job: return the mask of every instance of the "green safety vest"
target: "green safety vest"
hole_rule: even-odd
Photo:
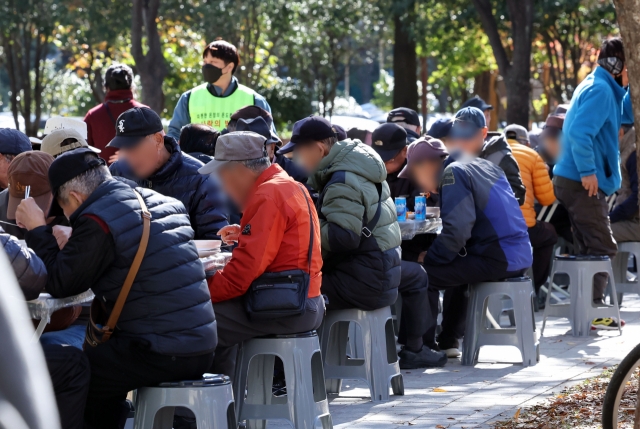
[[[205,83],[194,88],[191,92],[189,100],[189,111],[191,123],[204,124],[208,125],[219,131],[223,129],[228,125],[231,115],[241,108],[254,104],[254,98],[255,92],[246,86],[239,84],[235,91],[230,96],[222,97],[212,95],[207,88],[208,84]]]

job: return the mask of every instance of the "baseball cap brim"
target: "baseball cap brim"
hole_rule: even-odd
[[[411,179],[411,174],[409,165],[408,164],[404,166],[404,167],[400,172],[398,175],[398,178],[407,179]]]
[[[198,171],[200,174],[207,175],[217,172],[221,167],[227,164],[232,161],[223,161],[215,160],[215,158],[209,162],[199,169]]]
[[[402,148],[398,150],[394,149],[390,150],[376,150],[374,147],[374,150],[381,158],[383,162],[386,162],[392,159],[403,150]]]
[[[135,146],[143,140],[147,136],[146,135],[142,136],[117,136],[112,139],[106,147],[111,147],[119,149],[122,148],[130,148]]]
[[[7,219],[12,220],[16,220],[16,210],[19,205],[23,200],[23,198],[14,197],[10,195],[8,196],[7,213]],[[51,201],[51,193],[46,193],[39,196],[33,198],[40,209],[45,213],[49,210],[49,206]]]
[[[292,152],[294,150],[296,143],[292,141],[288,142],[288,143],[278,150],[278,154],[286,154]]]

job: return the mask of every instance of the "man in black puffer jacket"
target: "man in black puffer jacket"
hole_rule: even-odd
[[[116,121],[116,137],[108,144],[119,149],[119,159],[110,166],[111,174],[135,181],[141,187],[151,189],[164,195],[175,198],[182,202],[187,210],[196,239],[217,239],[218,230],[228,224],[228,212],[225,198],[217,182],[211,177],[202,175],[197,172],[204,164],[196,159],[181,152],[180,147],[173,138],[165,136],[160,118],[153,110],[144,107],[130,109],[121,114]]]
[[[50,226],[46,226],[44,214],[31,197],[21,202],[16,213],[16,221],[27,229],[26,242],[44,262],[48,272],[46,291],[56,297],[72,296],[91,288],[108,313],[112,310],[132,264],[141,240],[143,228],[142,208],[136,193],[141,196],[151,216],[150,234],[145,254],[111,339],[94,347],[88,346],[85,351],[91,363],[91,380],[85,413],[87,427],[110,429],[123,427],[128,411],[125,402],[127,393],[139,387],[156,385],[162,382],[199,378],[210,367],[217,342],[215,318],[203,268],[192,240],[193,234],[184,206],[178,201],[144,188],[135,188],[113,179],[103,160],[87,148],[79,148],[59,156],[49,169],[49,178],[54,198],[49,216],[64,213],[69,219],[74,232],[61,250]]]

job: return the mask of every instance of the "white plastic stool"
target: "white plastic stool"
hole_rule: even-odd
[[[319,420],[322,424],[323,429],[333,428],[327,400],[319,341],[315,330],[310,332],[292,335],[282,335],[252,339],[244,342],[238,352],[234,382],[234,389],[237,399],[237,413],[239,421],[247,420],[247,429],[265,429],[268,420],[287,420],[297,429],[313,429]],[[275,356],[281,359],[283,363],[286,385],[286,395],[275,397],[272,392]]]
[[[469,289],[470,295],[467,313],[468,314],[463,345],[462,365],[471,366],[477,364],[480,347],[488,345],[507,345],[519,347],[523,360],[523,366],[534,366],[539,359],[539,344],[536,339],[533,302],[535,295],[531,281],[528,277],[522,277],[493,282],[487,282],[471,285]],[[496,302],[499,306],[498,314],[502,312],[502,299],[505,295],[513,302],[513,321],[516,327],[506,328],[494,327],[487,323],[490,302]]]
[[[567,318],[570,320],[573,336],[580,337],[586,337],[590,335],[592,321],[597,318],[614,317],[620,322],[620,318],[616,286],[609,256],[594,256],[590,255],[555,257],[550,277],[553,281],[556,274],[567,274],[570,280],[569,284],[570,304],[565,303],[550,305],[551,293],[547,294],[546,306],[544,312],[541,336],[544,332],[547,318],[551,316]],[[593,281],[594,275],[600,273],[607,273],[613,306],[593,306]],[[621,327],[618,331],[621,335]]]
[[[229,377],[222,375],[205,374],[201,380],[197,380],[163,383],[156,387],[146,387],[138,389],[135,398],[135,410],[134,429],[169,429],[173,428],[174,411],[176,407],[184,407],[192,411],[195,416],[198,429],[235,429],[237,425],[235,415],[234,400],[232,388]]]
[[[324,371],[328,393],[339,394],[342,379],[358,379],[367,382],[370,388],[371,400],[375,402],[389,399],[389,388],[397,395],[404,395],[404,386],[396,351],[394,330],[390,307],[386,307],[373,311],[366,311],[354,309],[327,311],[320,333],[324,362]],[[348,356],[349,332],[349,327],[351,323],[359,325],[363,343],[363,357]]]

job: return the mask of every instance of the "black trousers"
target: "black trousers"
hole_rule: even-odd
[[[42,347],[53,386],[61,422],[61,429],[82,429],[84,425],[83,415],[89,387],[91,373],[88,359],[82,351],[74,347],[67,347],[60,345],[43,345]]]
[[[87,429],[119,429],[124,428],[128,411],[125,405],[126,396],[129,391],[142,387],[158,385],[163,382],[198,379],[209,370],[213,357],[213,353],[187,357],[163,355],[150,351],[140,343],[116,336],[96,347],[90,347],[85,350],[91,365],[91,381],[84,415]]]
[[[548,223],[538,221],[535,226],[528,228],[528,232],[533,252],[533,262],[532,266],[533,274],[533,280],[536,293],[538,293],[539,289],[546,281],[550,273],[551,267],[551,259],[553,254],[553,250],[558,238],[554,227]]]
[[[304,315],[270,320],[253,321],[249,318],[243,304],[243,298],[241,297],[213,304],[216,316],[218,337],[218,345],[215,352],[215,357],[210,372],[227,375],[233,379],[237,352],[237,345],[246,340],[253,338],[270,335],[282,335],[300,333],[314,330],[320,327],[324,314],[324,299],[321,295],[314,298],[308,298]]]
[[[437,289],[429,287],[429,281],[428,276],[422,265],[415,262],[401,261],[401,282],[399,288],[399,293],[402,299],[402,307],[398,339],[399,343],[415,347],[414,343],[418,342],[422,345],[422,339],[429,328],[429,324],[433,322],[431,315],[434,311],[437,317],[439,293]]]
[[[467,290],[469,284],[483,282],[494,281],[523,275],[526,270],[508,271],[506,263],[475,255],[468,255],[464,257],[457,256],[451,263],[444,265],[430,265],[425,263],[425,268],[429,276],[431,287],[444,290],[442,331],[438,338],[440,349],[459,348],[459,341],[464,335],[467,312],[468,297]],[[431,315],[433,319],[431,326],[424,338],[426,343],[434,340],[437,312]]]

